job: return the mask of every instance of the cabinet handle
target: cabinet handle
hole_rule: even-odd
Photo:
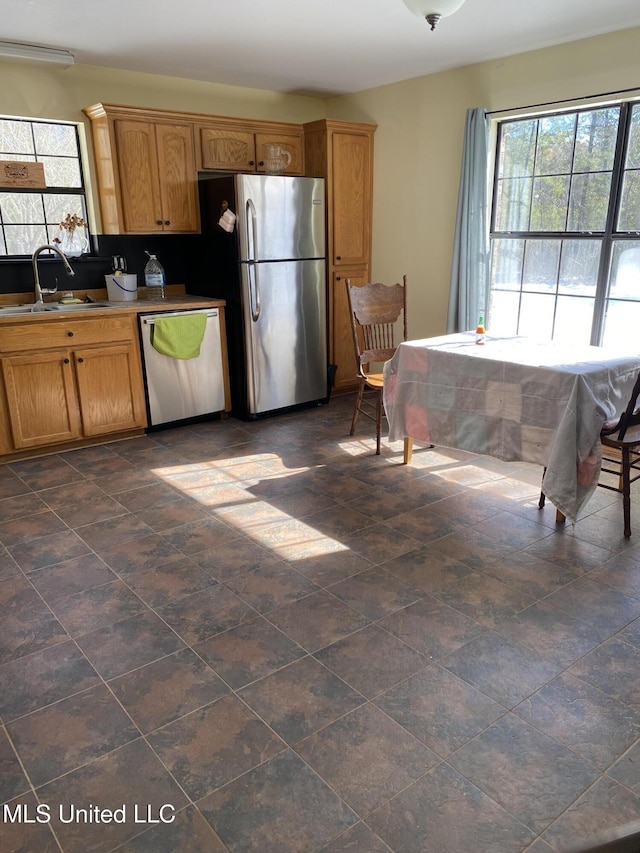
[[[341,261],[342,257],[341,259],[341,256],[336,256],[336,260],[339,261]]]
[[[68,331],[67,334],[68,337],[72,337],[74,336],[74,332],[72,331]]]
[[[83,363],[84,359],[81,357],[80,356],[77,360],[78,363]]]
[[[341,281],[341,276],[336,276],[336,281]]]
[[[68,358],[66,358],[63,360],[64,364],[68,364],[70,363],[70,359]]]
[[[260,166],[264,166],[264,161],[259,161],[258,165]]]
[[[250,160],[249,163],[250,167],[251,166],[255,165],[255,161],[254,160]]]
[[[157,220],[156,223],[157,225],[161,226],[162,224],[162,220]]]
[[[167,219],[164,223],[164,225],[168,226],[169,224],[170,226],[170,221],[168,220]]]

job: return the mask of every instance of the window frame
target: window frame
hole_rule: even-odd
[[[85,231],[88,242],[88,247],[81,257],[90,257],[94,256],[90,216],[89,195],[86,178],[86,169],[84,159],[83,139],[81,135],[81,125],[77,122],[39,117],[37,118],[22,116],[0,115],[0,121],[21,122],[30,125],[30,131],[34,144],[34,151],[30,153],[25,152],[23,159],[36,163],[54,155],[38,153],[36,149],[33,126],[38,124],[55,125],[73,128],[77,156],[63,155],[78,163],[79,186],[71,187],[48,186],[40,188],[0,187],[0,195],[9,194],[15,195],[20,194],[41,195],[44,215],[44,197],[69,195],[82,198],[83,217],[86,223]],[[33,223],[12,223],[4,221],[1,206],[0,209],[0,236],[4,242],[5,251],[7,246],[5,227],[19,225],[42,225],[46,232],[46,244],[51,243],[53,239],[52,230],[56,225],[46,221],[46,214],[43,222]],[[33,253],[19,254],[5,252],[0,254],[0,263],[30,261]],[[21,159],[22,155],[16,155],[15,160]],[[5,159],[0,152],[0,160]]]
[[[491,261],[489,303],[493,301],[494,290],[508,290],[494,287],[494,268],[493,264],[496,241],[523,241],[524,247],[520,264],[520,284],[518,289],[510,288],[511,292],[518,292],[517,334],[522,321],[522,304],[523,286],[527,242],[540,240],[559,241],[600,241],[600,255],[597,272],[590,336],[590,343],[597,346],[602,345],[612,269],[612,261],[615,243],[622,240],[637,241],[640,249],[640,230],[629,231],[616,229],[622,198],[622,190],[634,110],[640,114],[640,99],[636,98],[604,103],[589,103],[576,107],[496,119],[492,163],[489,232]],[[509,124],[564,116],[576,116],[576,125],[581,114],[614,108],[619,110],[618,122],[607,204],[606,220],[603,230],[583,231],[569,231],[568,226],[565,231],[501,230],[496,227],[500,181],[500,165],[503,152],[503,128]],[[554,324],[558,309],[559,275],[555,287],[553,310]],[[573,159],[569,175],[570,181],[581,171],[573,172]],[[535,179],[535,157],[529,177]],[[570,212],[570,194],[567,198],[567,212]],[[640,300],[640,289],[637,299],[630,300],[637,304]],[[574,150],[577,131],[574,127]],[[529,213],[529,224],[531,220],[531,207]],[[535,150],[537,154],[538,135]]]

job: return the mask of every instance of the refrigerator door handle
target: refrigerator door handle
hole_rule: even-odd
[[[261,308],[260,299],[259,276],[259,265],[251,262],[247,265],[248,269],[249,283],[250,305],[251,314],[253,322],[257,322],[260,316]]]
[[[247,261],[259,261],[257,227],[257,212],[253,200],[249,197],[246,202],[246,215],[247,223],[250,223],[252,229],[247,228]]]
[[[247,221],[251,223],[251,233],[252,241],[249,240],[249,231],[247,228],[247,256],[249,260],[249,284],[251,303],[251,312],[253,321],[257,322],[260,315],[260,299],[259,276],[259,270],[258,266],[255,262],[259,260],[257,228],[257,213],[253,200],[249,197],[246,202],[246,211]],[[255,302],[252,296],[255,294]]]

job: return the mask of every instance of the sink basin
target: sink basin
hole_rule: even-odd
[[[39,311],[34,311],[34,304],[4,306],[0,308],[0,316],[25,315],[35,313],[42,313],[76,311],[84,311],[92,309],[117,307],[108,301],[97,301],[95,302],[71,303],[66,304],[58,303],[48,303],[41,307]]]
[[[45,306],[45,310],[64,311],[81,311],[100,308],[112,308],[117,307],[114,304],[107,301],[97,301],[93,302],[71,303],[50,303]]]

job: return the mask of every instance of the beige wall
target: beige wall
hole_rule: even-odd
[[[62,69],[0,61],[0,113],[83,121],[82,108],[98,101],[262,119],[302,122],[328,117],[376,123],[374,193],[373,278],[382,281],[395,281],[405,272],[410,278],[410,331],[412,338],[441,333],[445,330],[452,247],[465,114],[468,107],[481,106],[493,111],[620,90],[640,85],[640,29],[633,29],[409,80],[329,100],[212,84],[79,65]]]
[[[418,338],[445,332],[453,237],[466,109],[480,105],[492,111],[617,91],[640,85],[640,29],[629,30],[419,78],[333,99],[326,104],[328,117],[376,123],[374,197],[373,277],[379,281],[394,282],[405,272],[409,277],[410,337]]]

